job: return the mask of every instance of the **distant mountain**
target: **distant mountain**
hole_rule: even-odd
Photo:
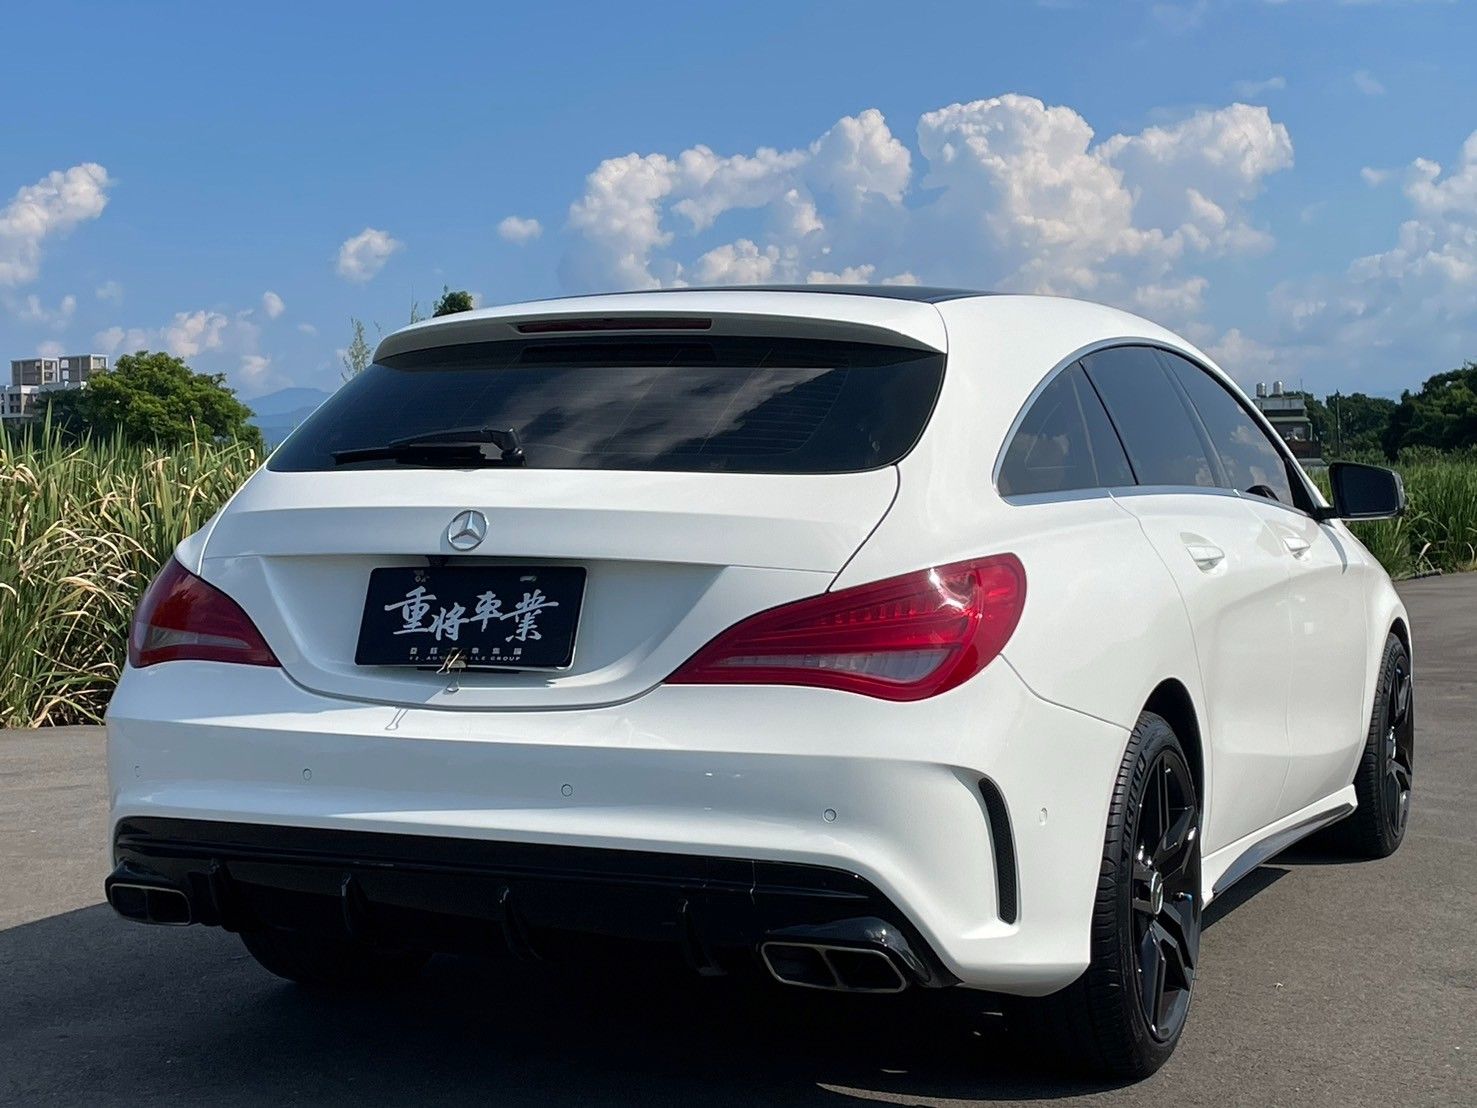
[[[260,428],[268,446],[275,447],[331,394],[321,389],[305,387],[288,387],[244,402],[254,412],[251,422]]]

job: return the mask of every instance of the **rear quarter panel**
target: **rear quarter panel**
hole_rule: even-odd
[[[1184,347],[1182,341],[1151,324],[1112,309],[1074,301],[1004,296],[940,304],[949,334],[948,364],[938,407],[919,445],[900,464],[899,492],[893,508],[839,576],[834,587],[841,588],[932,565],[1001,552],[1015,552],[1027,570],[1027,599],[1022,619],[1002,657],[1038,697],[1129,729],[1156,685],[1170,677],[1183,683],[1202,718],[1203,694],[1192,636],[1179,591],[1135,519],[1105,493],[1003,500],[994,488],[994,470],[1000,450],[1023,408],[1049,373],[1111,339],[1138,338]]]

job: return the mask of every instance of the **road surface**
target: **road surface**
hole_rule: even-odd
[[[107,865],[102,735],[97,728],[0,733],[0,1100],[9,1103],[437,1103],[790,1105],[1027,1103],[1213,1105],[1474,1105],[1477,1090],[1477,574],[1403,585],[1415,629],[1418,708],[1416,799],[1406,842],[1391,860],[1354,864],[1295,852],[1265,866],[1210,910],[1192,1019],[1176,1055],[1163,1071],[1135,1087],[1090,1086],[1031,1070],[990,1018],[967,1019],[901,998],[861,998],[752,991],[641,967],[620,972],[439,958],[417,989],[390,997],[314,995],[261,972],[232,936],[216,930],[151,928],[120,921],[99,900]]]

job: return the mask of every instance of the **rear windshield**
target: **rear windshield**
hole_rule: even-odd
[[[295,471],[435,465],[426,459],[335,460],[335,452],[381,448],[408,437],[474,427],[515,432],[528,468],[805,474],[864,471],[896,462],[913,447],[928,419],[941,384],[944,355],[889,347],[825,341],[728,337],[625,339],[599,341],[586,338],[469,344],[411,352],[384,359],[348,382],[295,431],[268,462],[271,470]]]

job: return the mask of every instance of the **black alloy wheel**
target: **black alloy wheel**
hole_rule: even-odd
[[[1389,692],[1385,699],[1381,741],[1383,766],[1381,807],[1389,835],[1397,843],[1403,836],[1409,818],[1413,773],[1413,690],[1409,664],[1402,649],[1392,661]]]
[[[1409,652],[1398,636],[1390,633],[1386,642],[1365,746],[1353,781],[1358,806],[1352,815],[1323,832],[1321,840],[1326,845],[1360,858],[1377,859],[1392,855],[1402,841],[1410,820],[1414,771],[1415,715],[1415,693]]]
[[[1149,771],[1148,782],[1139,804],[1132,875],[1133,933],[1139,1004],[1148,1029],[1157,1042],[1169,1042],[1177,1036],[1187,1017],[1200,939],[1200,853],[1195,847],[1200,819],[1194,785],[1183,759],[1174,749],[1161,750]]]

